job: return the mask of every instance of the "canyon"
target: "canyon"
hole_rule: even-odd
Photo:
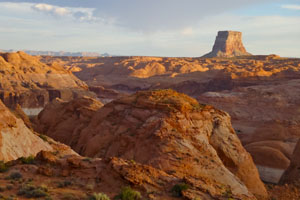
[[[29,185],[43,191],[55,199],[64,199],[66,192],[74,199],[86,199],[101,191],[111,198],[117,198],[125,188],[148,199],[232,199],[300,199],[300,192],[298,171],[299,165],[300,111],[299,107],[300,73],[300,58],[284,58],[277,55],[250,55],[242,43],[242,33],[234,31],[219,31],[212,52],[200,57],[189,58],[132,56],[100,57],[54,56],[32,56],[22,52],[0,53],[0,185],[14,183],[10,190],[0,189],[0,194],[6,197],[18,193],[22,200],[20,189]],[[16,171],[23,177],[17,181],[8,179]]]

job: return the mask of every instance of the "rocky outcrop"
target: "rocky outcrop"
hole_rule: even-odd
[[[283,80],[279,78],[274,82],[263,82],[255,81],[258,85],[236,88],[230,91],[214,92],[209,92],[205,93],[198,98],[200,102],[209,103],[219,108],[228,112],[232,118],[234,127],[245,148],[251,155],[258,168],[262,180],[277,184],[284,172],[290,164],[290,160],[292,156],[294,148],[300,135],[299,131],[300,125],[299,108],[299,96],[297,95],[300,91],[299,87],[300,83],[299,79]]]
[[[15,117],[4,105],[0,100],[0,161],[8,161],[16,159],[20,157],[27,157],[33,155],[35,155],[42,150],[48,150],[48,151],[53,149],[50,144],[42,140],[39,136],[35,135],[32,131],[27,128],[22,120]]]
[[[259,178],[257,170],[249,154],[245,151],[231,126],[229,115],[210,106],[201,105],[194,99],[182,94],[177,93],[171,90],[158,90],[154,91],[140,92],[133,95],[116,100],[97,110],[92,117],[89,123],[83,127],[74,122],[78,134],[77,141],[71,144],[73,149],[84,156],[106,158],[117,157],[144,165],[150,166],[165,173],[169,176],[175,177],[177,181],[190,185],[189,192],[182,194],[189,199],[201,198],[206,199],[230,197],[239,199],[255,199],[253,194],[261,199],[266,198],[267,194],[263,184]],[[61,130],[56,132],[62,134],[56,138],[64,138],[68,135],[73,134],[63,130],[64,125],[62,123],[57,126],[55,123],[43,130]],[[40,126],[47,125],[47,121],[40,121]],[[43,119],[43,111],[38,119]]]
[[[90,95],[87,90],[88,86],[77,78],[58,64],[47,65],[39,61],[38,57],[31,56],[23,52],[17,52],[15,53],[0,53],[0,98],[4,104],[10,107],[13,107],[18,104],[23,108],[27,109],[26,111],[31,112],[29,109],[43,108],[43,106],[53,99],[57,97],[67,100],[70,100],[82,95]]]
[[[298,142],[296,146],[292,156],[290,165],[289,166],[281,178],[280,183],[299,183],[300,179],[300,158],[299,160],[300,154],[300,140],[298,140]]]
[[[91,119],[98,109],[100,109],[103,105],[102,103],[94,99],[87,97],[83,97],[67,102],[63,101],[60,99],[56,99],[46,106],[42,112],[38,115],[37,119],[38,123],[37,126],[36,131],[47,135],[56,140],[73,147],[78,145],[80,135],[82,130],[89,124]]]
[[[215,41],[215,43],[211,52],[203,56],[208,58],[213,57],[231,57],[240,56],[251,55],[251,54],[247,52],[243,44],[242,39],[242,34],[241,32],[233,31],[219,31]]]

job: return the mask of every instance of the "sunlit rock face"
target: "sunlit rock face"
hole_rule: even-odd
[[[237,31],[219,31],[214,44],[212,52],[211,52],[203,56],[206,57],[231,57],[240,56],[251,55],[251,54],[247,52],[243,44],[242,39],[242,33]]]
[[[38,116],[38,123],[39,131],[59,141],[69,145],[82,156],[105,158],[117,157],[128,160],[133,160],[137,163],[143,164],[165,172],[178,179],[184,179],[191,187],[188,193],[183,195],[188,199],[194,199],[198,196],[202,199],[217,199],[224,194],[229,187],[232,192],[233,198],[238,199],[264,199],[267,195],[265,188],[259,177],[258,172],[248,152],[244,149],[230,123],[230,115],[211,106],[202,105],[192,98],[172,90],[154,90],[138,92],[132,95],[111,102],[103,106],[92,99],[84,99],[68,102],[54,101],[45,108]]]
[[[58,97],[65,100],[70,100],[79,96],[86,95],[90,95],[87,85],[74,76],[71,72],[65,69],[57,63],[53,63],[49,65],[40,62],[39,57],[31,56],[23,52],[16,52],[12,53],[0,53],[0,98],[5,105],[9,107],[13,107],[18,104],[23,108],[27,108],[26,112],[30,109],[42,108],[50,101]],[[36,114],[36,111],[28,111],[32,114]]]
[[[44,141],[38,136],[34,134],[31,130],[27,128],[22,120],[17,118],[8,110],[0,100],[0,161],[6,161],[14,160],[21,157],[25,157],[35,155],[42,150],[51,151],[52,147],[48,143]]]

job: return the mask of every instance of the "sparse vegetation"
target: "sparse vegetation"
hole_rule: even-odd
[[[84,159],[83,157],[83,161],[91,163],[92,162],[92,158],[88,157],[85,157]]]
[[[142,197],[140,193],[140,192],[134,190],[130,187],[128,186],[123,188],[122,187],[121,194],[118,195],[113,199],[118,200],[140,200]]]
[[[110,199],[106,194],[102,193],[93,193],[92,195],[88,197],[88,200],[110,200]]]
[[[66,181],[60,182],[58,183],[58,187],[61,188],[67,187],[72,185],[72,182],[68,180],[64,180]]]
[[[8,190],[10,190],[14,187],[10,184],[6,186],[7,191]]]
[[[34,164],[35,158],[34,156],[30,156],[28,157],[21,157],[21,162],[24,164]]]
[[[23,196],[27,198],[34,198],[47,197],[49,196],[48,191],[49,190],[45,187],[43,187],[37,186],[39,187],[29,184],[24,184],[26,185],[22,185],[17,194],[20,196]]]
[[[48,138],[44,135],[43,134],[39,134],[39,136],[43,141],[48,142]]]
[[[23,177],[21,173],[17,172],[13,172],[6,178],[9,179],[14,180],[18,180],[22,178]]]
[[[223,192],[223,196],[230,199],[231,197],[232,199],[233,195],[231,189],[228,188],[228,190],[227,188],[225,192]]]
[[[0,161],[0,173],[6,172],[9,168],[3,161]]]
[[[190,186],[188,184],[184,183],[181,183],[174,185],[171,191],[173,195],[173,196],[177,197],[181,197],[183,196],[182,192],[188,189],[189,189]]]
[[[65,200],[76,200],[79,198],[75,197],[75,195],[71,193],[67,193],[63,195],[62,199]]]

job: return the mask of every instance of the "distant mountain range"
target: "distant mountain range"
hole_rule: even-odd
[[[25,50],[21,50],[28,54],[36,56],[36,55],[40,55],[57,56],[73,56],[90,57],[105,57],[112,56],[107,53],[99,54],[101,53],[93,52],[73,52],[55,51],[43,51]],[[0,48],[0,52],[14,52],[17,50],[1,50]]]

